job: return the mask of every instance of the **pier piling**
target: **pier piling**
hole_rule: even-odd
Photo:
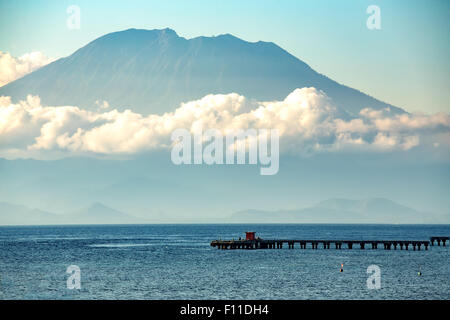
[[[430,240],[431,246],[434,246],[434,242],[436,241],[438,246],[440,246],[441,241],[442,241],[442,245],[445,246],[446,246],[446,241],[449,240],[449,237],[431,237]]]

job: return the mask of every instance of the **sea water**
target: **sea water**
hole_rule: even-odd
[[[371,246],[362,251],[357,244],[349,251],[344,244],[342,249],[311,249],[301,250],[298,244],[292,249],[239,250],[219,250],[209,245],[212,240],[245,237],[244,231],[255,231],[259,237],[266,239],[324,239],[429,240],[430,236],[449,236],[450,225],[327,225],[299,224],[219,225],[205,224],[201,225],[134,225],[36,226],[0,227],[0,299],[7,299],[450,299],[450,280],[449,247],[433,246],[427,250],[413,251],[411,246],[407,250],[384,250],[381,244],[377,250],[371,250]],[[367,272],[370,265],[379,266],[381,287],[376,290],[367,285],[368,279],[372,274]],[[73,274],[67,273],[68,267],[74,265],[79,268],[79,289],[70,289],[68,282]]]

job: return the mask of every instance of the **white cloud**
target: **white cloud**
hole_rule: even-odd
[[[145,116],[128,110],[121,112],[114,109],[110,110],[108,102],[97,102],[101,108],[95,112],[85,110],[72,106],[42,106],[38,97],[29,96],[26,100],[15,104],[7,97],[0,97],[0,156],[9,157],[41,154],[47,152],[118,154],[132,154],[157,149],[171,148],[171,131],[183,127],[193,132],[214,128],[224,132],[239,129],[278,129],[280,137],[280,153],[287,152],[302,154],[308,154],[320,152],[380,152],[408,150],[426,144],[435,149],[449,146],[443,142],[450,132],[450,116],[442,113],[428,116],[407,114],[393,115],[386,110],[362,109],[359,119],[341,119],[331,100],[322,92],[312,88],[304,88],[295,90],[282,101],[264,102],[249,101],[244,97],[234,93],[225,95],[208,95],[199,100],[184,103],[173,112],[162,115],[153,115]]]
[[[108,109],[109,107],[109,103],[107,101],[103,100],[99,101],[101,100],[96,100],[95,103],[100,109]]]
[[[9,53],[0,51],[0,87],[25,75],[53,61],[54,59],[46,57],[43,53],[39,52],[33,52],[25,54],[17,58],[13,57]]]

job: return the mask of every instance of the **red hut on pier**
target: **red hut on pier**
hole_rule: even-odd
[[[246,240],[255,240],[255,232],[246,232]]]

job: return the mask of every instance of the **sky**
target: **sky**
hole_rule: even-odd
[[[448,213],[450,134],[450,93],[449,24],[450,2],[438,0],[356,0],[200,1],[103,1],[62,0],[54,1],[0,1],[0,71],[14,69],[9,78],[0,78],[0,86],[55,59],[67,56],[102,35],[131,28],[150,29],[172,28],[182,37],[215,36],[228,33],[250,42],[263,41],[275,43],[328,77],[413,113],[401,114],[365,108],[352,118],[343,117],[324,94],[313,88],[296,88],[284,99],[273,101],[255,101],[234,93],[208,95],[193,101],[187,101],[175,110],[161,115],[143,115],[131,110],[115,111],[114,101],[98,101],[98,110],[90,111],[81,106],[47,105],[36,95],[19,102],[0,96],[0,200],[59,213],[98,202],[135,215],[146,214],[174,213],[206,215],[250,209],[294,209],[312,205],[319,201],[332,198],[364,199],[371,197],[384,197],[425,212]],[[194,133],[199,124],[224,131],[249,128],[260,129],[271,128],[279,130],[280,158],[279,173],[265,177],[245,166],[228,168],[201,166],[202,175],[187,165],[174,168],[168,155],[172,144],[171,135],[176,128],[188,128]],[[369,30],[367,8],[373,4],[380,8],[381,30]],[[80,29],[71,30],[66,24],[70,14],[66,10],[74,4],[80,8]],[[228,195],[232,200],[227,208],[222,200]],[[184,190],[190,190],[195,197],[186,196]],[[133,160],[143,164],[135,169]]]
[[[450,60],[448,54],[450,48],[449,25],[450,2],[446,0],[407,0],[385,1],[381,0],[301,1],[254,1],[206,1],[197,0],[189,1],[82,1],[78,0],[62,1],[6,1],[0,0],[0,51],[7,52],[16,57],[34,51],[40,51],[49,57],[56,58],[66,56],[98,37],[107,33],[130,28],[159,29],[168,27],[174,29],[181,36],[188,38],[229,33],[248,41],[269,41],[274,42],[311,66],[317,71],[341,83],[360,90],[381,100],[413,112],[435,113],[441,111],[450,112],[448,83],[450,79]],[[370,14],[365,12],[369,5],[376,5],[380,8],[381,30],[369,30],[365,24]],[[71,4],[80,7],[80,30],[69,30],[66,23],[69,15],[66,11]]]

